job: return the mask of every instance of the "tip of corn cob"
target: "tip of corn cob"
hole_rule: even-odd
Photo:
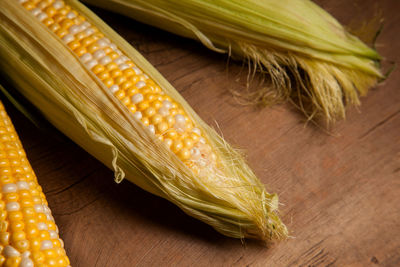
[[[45,197],[34,173],[27,159],[21,143],[1,101],[0,104],[0,266],[16,266],[25,267],[40,266],[44,264],[48,266],[69,266],[69,260],[63,247],[63,242],[59,237],[57,228]]]

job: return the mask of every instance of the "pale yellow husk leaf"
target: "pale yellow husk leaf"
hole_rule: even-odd
[[[85,17],[118,46],[121,51],[130,58],[156,82],[167,94],[180,103],[195,123],[201,127],[220,160],[221,174],[209,173],[203,176],[196,176],[168,149],[136,120],[124,105],[110,93],[104,86],[55,35],[15,1],[0,1],[0,67],[5,77],[29,100],[37,107],[52,124],[115,172],[115,178],[118,183],[125,177],[145,190],[168,200],[180,207],[184,212],[209,224],[218,231],[228,236],[239,238],[280,239],[287,236],[287,229],[277,216],[278,200],[277,195],[267,193],[263,185],[250,169],[241,156],[224,141],[215,131],[202,121],[173,87],[132,47],[89,10],[75,0],[65,1]]]

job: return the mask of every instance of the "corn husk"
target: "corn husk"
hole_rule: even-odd
[[[212,129],[203,122],[173,87],[133,48],[96,16],[77,1],[65,1],[84,16],[111,40],[169,95],[181,104],[189,116],[206,134],[206,139],[212,146],[220,160],[220,174],[210,172],[203,176],[196,176],[183,162],[137,121],[133,117],[132,113],[118,100],[104,86],[55,35],[15,1],[0,1],[0,67],[5,77],[28,99],[38,108],[51,123],[82,147],[114,171],[117,183],[125,178],[147,191],[171,201],[188,214],[207,223],[225,235],[238,238],[258,238],[264,240],[284,238],[287,234],[286,228],[277,216],[278,200],[277,195],[267,193],[264,187],[247,165],[239,153],[233,149]]]
[[[309,0],[200,0],[83,0],[88,3],[127,15],[137,20],[183,36],[199,40],[207,47],[217,52],[228,53],[234,57],[246,60],[251,68],[268,75],[271,81],[271,86],[262,86],[243,95],[251,101],[260,104],[269,104],[283,101],[291,98],[304,111],[308,118],[312,119],[316,116],[323,117],[328,123],[345,117],[345,106],[349,104],[360,105],[359,95],[364,96],[370,87],[376,84],[382,77],[378,64],[380,57],[377,52],[367,46],[357,38],[346,31],[339,22],[321,8]]]

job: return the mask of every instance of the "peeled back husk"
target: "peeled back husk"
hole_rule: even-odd
[[[88,70],[60,39],[20,5],[17,1],[0,1],[0,66],[4,76],[30,101],[39,109],[50,122],[79,145],[114,171],[116,181],[120,182],[124,177],[147,191],[171,201],[188,214],[207,223],[225,235],[238,238],[279,239],[287,236],[287,229],[277,216],[278,200],[277,195],[267,193],[263,185],[250,169],[238,152],[233,149],[212,129],[203,122],[173,87],[132,47],[89,10],[78,2],[73,0],[65,1],[116,44],[120,50],[161,87],[164,92],[178,102],[201,130],[219,159],[219,172],[205,175],[196,175],[149,131],[133,117],[131,112],[109,91],[93,73]]]
[[[272,87],[262,86],[248,94],[242,94],[258,104],[271,104],[292,98],[311,120],[316,116],[323,117],[328,123],[345,117],[345,106],[349,104],[360,105],[359,95],[364,96],[370,87],[376,84],[382,77],[379,67],[380,55],[356,37],[347,32],[337,20],[313,2],[308,0],[182,0],[83,0],[88,3],[124,14],[137,20],[183,36],[199,40],[207,47],[217,52],[228,53],[234,57],[246,60],[251,67],[268,75],[271,79]]]

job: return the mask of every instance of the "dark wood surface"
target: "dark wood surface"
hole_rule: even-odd
[[[164,200],[149,194],[126,181],[114,184],[112,172],[60,133],[39,130],[6,102],[6,106],[21,138],[31,163],[46,194],[73,266],[349,266],[400,266],[400,68],[396,69],[388,79],[362,99],[362,105],[359,109],[349,108],[346,120],[340,122],[328,133],[311,124],[305,125],[302,115],[289,104],[285,104],[261,110],[238,105],[230,94],[228,89],[240,89],[241,85],[234,81],[241,68],[241,63],[230,62],[228,68],[226,56],[213,53],[196,42],[178,37],[98,9],[93,9],[155,65],[160,71],[182,94],[204,120],[215,126],[216,121],[228,141],[247,151],[249,163],[269,190],[279,193],[282,204],[281,215],[291,232],[292,238],[266,247],[255,241],[243,242],[222,236],[206,225],[186,215],[173,205]],[[384,28],[377,42],[379,52],[387,59],[386,68],[389,60],[400,62],[400,0],[372,1],[322,0],[318,2],[343,22],[364,19],[380,8],[385,19]]]

